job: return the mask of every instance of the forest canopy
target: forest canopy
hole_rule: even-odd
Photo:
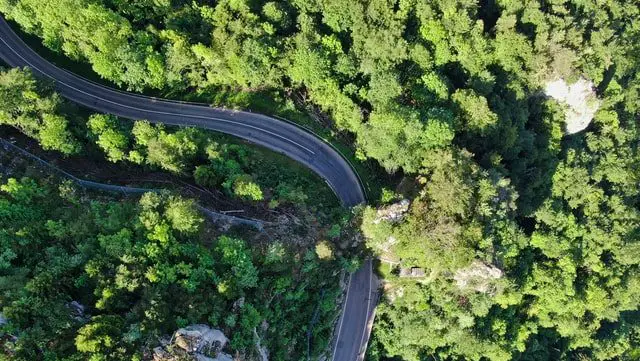
[[[325,301],[340,291],[332,269],[335,265],[320,260],[313,251],[307,252],[302,263],[296,250],[276,241],[266,248],[250,247],[245,240],[227,235],[214,236],[192,200],[168,193],[147,193],[136,199],[121,199],[111,196],[88,193],[69,182],[39,181],[25,177],[20,179],[8,178],[0,184],[0,281],[4,337],[2,346],[4,355],[12,360],[143,360],[158,343],[159,338],[173,333],[177,328],[196,323],[208,323],[223,330],[231,339],[231,349],[249,356],[256,353],[253,336],[257,327],[264,334],[262,342],[276,359],[291,359],[306,355],[310,347],[322,352],[329,338],[334,305]],[[315,313],[320,321],[313,330],[313,344],[307,344],[307,330],[298,326],[309,323]],[[81,305],[82,312],[75,312],[71,304]],[[267,331],[263,324],[271,325]]]
[[[0,0],[0,11],[27,32],[39,36],[46,47],[89,65],[99,76],[128,90],[160,93],[174,98],[194,94],[213,100],[215,92],[257,93],[266,89],[300,103],[324,124],[353,142],[353,151],[361,160],[372,159],[403,180],[362,211],[362,230],[371,251],[380,258],[385,287],[368,356],[372,361],[396,358],[408,361],[432,359],[498,360],[561,359],[607,360],[640,358],[640,193],[640,156],[638,126],[640,95],[640,8],[633,2],[617,0],[482,0],[294,0],[272,1],[242,0],[200,1],[160,0]],[[172,132],[141,121],[127,128],[114,118],[97,114],[87,121],[88,136],[105,152],[109,160],[143,163],[179,174],[189,171],[202,186],[222,187],[242,200],[259,201],[267,195],[254,181],[240,151],[231,147],[207,147],[207,140],[188,128]],[[67,137],[68,123],[57,115],[60,99],[46,87],[41,87],[14,70],[0,77],[2,121],[39,140],[43,147],[71,154],[81,146]],[[586,130],[572,135],[565,133],[567,105],[544,95],[545,84],[560,79],[570,84],[584,78],[593,83],[598,109]],[[378,211],[406,197],[411,205],[400,221],[380,221]],[[420,267],[427,276],[415,279],[399,277],[402,268]],[[278,199],[302,200],[310,187],[302,185]],[[21,107],[17,93],[35,100]],[[195,165],[193,160],[207,153],[207,163]],[[236,288],[250,288],[251,276]]]

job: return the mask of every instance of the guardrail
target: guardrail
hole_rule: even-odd
[[[58,69],[80,80],[88,82],[92,84],[123,95],[131,96],[143,99],[156,100],[173,103],[207,107],[218,109],[225,111],[232,112],[246,111],[251,113],[251,110],[247,110],[221,107],[215,107],[210,104],[202,102],[197,102],[178,100],[167,98],[160,98],[121,90],[105,84],[99,83],[95,81],[78,75],[54,63],[51,63]],[[354,173],[355,173],[366,200],[368,200],[367,188],[356,168],[345,154],[338,148],[318,134],[312,129],[305,125],[297,123],[277,115],[264,115],[278,119],[306,131],[308,133],[321,140],[339,154],[347,163]]]
[[[222,107],[216,107],[203,102],[197,102],[178,100],[167,98],[161,98],[135,93],[125,91],[102,84],[87,78],[81,77],[70,71],[56,65],[57,68],[75,77],[93,84],[121,94],[144,99],[159,100],[179,104],[184,104],[198,106],[209,107],[231,112],[236,111],[253,112],[248,109],[238,109]],[[335,151],[345,160],[356,176],[365,196],[365,200],[368,200],[367,189],[360,175],[355,167],[344,153],[330,142],[306,125],[297,123],[277,115],[264,115],[278,119],[303,130],[321,140]]]
[[[346,162],[355,174],[357,178],[364,195],[366,201],[368,201],[367,189],[360,175],[355,167],[351,162],[347,156],[338,148],[318,134],[312,129],[305,125],[296,123],[285,118],[275,115],[270,116],[280,120],[288,123],[306,131],[322,141],[329,146],[339,154]]]
[[[69,179],[80,186],[85,188],[105,191],[122,193],[126,195],[131,194],[140,194],[148,192],[160,192],[164,189],[145,188],[122,186],[102,183],[81,179],[57,167],[37,156],[5,139],[0,138],[0,143],[8,150],[9,148],[20,153],[25,156],[32,159],[65,178]],[[222,219],[234,224],[239,224],[248,225],[253,227],[260,231],[264,231],[264,224],[269,224],[271,222],[228,215],[220,212],[214,211],[197,204],[196,207],[208,216],[213,220],[218,220]]]

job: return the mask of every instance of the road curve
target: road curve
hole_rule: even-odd
[[[338,152],[321,139],[299,127],[287,122],[256,113],[208,107],[204,105],[159,99],[115,90],[89,81],[57,67],[40,56],[27,46],[0,15],[0,57],[12,67],[30,67],[35,75],[53,80],[59,93],[70,100],[95,110],[134,120],[145,119],[151,122],[208,129],[236,136],[283,154],[305,165],[323,178],[332,189],[344,206],[351,207],[365,202],[364,190],[356,173]],[[377,281],[372,271],[372,262],[368,260],[361,269],[350,275],[347,291],[332,353],[332,361],[363,361],[374,312],[377,290]]]
[[[365,201],[364,191],[357,175],[344,158],[328,144],[309,132],[290,123],[260,114],[248,112],[216,108],[189,103],[163,100],[119,91],[96,84],[57,67],[44,59],[28,47],[2,18],[0,22],[0,57],[8,64],[15,67],[30,67],[35,75],[54,80],[59,93],[68,99],[100,112],[108,113],[135,120],[142,119],[157,123],[204,128],[236,136],[286,155],[303,164],[325,179],[344,206],[354,206]]]

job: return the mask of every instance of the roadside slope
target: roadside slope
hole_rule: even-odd
[[[135,120],[144,119],[151,122],[208,129],[236,136],[286,155],[308,167],[324,179],[345,206],[351,207],[365,202],[364,190],[355,172],[341,155],[323,140],[303,129],[287,122],[256,113],[208,107],[204,105],[159,99],[120,91],[96,84],[57,67],[40,56],[27,46],[11,28],[4,18],[0,16],[0,58],[13,67],[30,67],[36,76],[53,80],[59,93],[70,100],[97,111]],[[371,261],[367,261],[362,268],[351,276],[332,356],[332,361],[358,361],[363,359],[369,335],[377,289],[377,281],[372,271]]]

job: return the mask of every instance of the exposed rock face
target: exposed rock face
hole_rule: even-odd
[[[201,354],[196,354],[194,360],[195,361],[233,361],[233,357],[231,355],[224,353],[220,352],[215,358],[208,357]]]
[[[261,346],[261,341],[256,329],[254,328],[253,333],[254,331],[254,337],[256,341],[255,345],[259,355],[260,359],[260,361],[268,361],[268,351],[266,347],[265,346]]]
[[[192,355],[186,354],[182,354],[179,352],[169,352],[164,349],[165,348],[159,347],[154,348],[153,361],[235,361],[231,355],[221,352],[220,351],[216,357],[211,357],[198,353]]]
[[[173,355],[166,351],[163,347],[159,346],[153,349],[153,361],[172,361],[176,360],[178,356]]]
[[[202,324],[196,324],[177,330],[174,335],[172,344],[161,341],[161,345],[153,349],[153,361],[233,361],[233,357],[220,351],[224,348],[228,340],[221,331]],[[210,356],[215,355],[215,357]]]
[[[594,90],[594,86],[592,82],[582,78],[573,84],[569,85],[562,78],[546,83],[545,94],[561,103],[568,105],[568,109],[565,113],[566,131],[570,135],[581,131],[588,127],[600,105],[599,101]]]
[[[74,300],[66,304],[67,308],[69,308],[71,313],[71,317],[77,321],[82,322],[88,322],[91,318],[85,314],[85,310],[86,310],[85,306],[78,302]]]
[[[503,276],[503,272],[495,266],[489,265],[475,259],[470,266],[456,271],[453,278],[456,282],[457,287],[460,289],[472,289],[477,292],[486,293],[495,293],[495,288],[492,281],[499,279]]]
[[[216,342],[220,345],[218,349],[222,349],[226,344],[228,340],[222,332],[216,329],[213,329],[206,325],[200,324],[196,324],[177,330],[174,336],[175,337],[174,344],[188,352],[200,352],[211,348]]]
[[[243,297],[241,297],[235,301],[232,306],[234,311],[236,311],[242,308],[244,308],[243,307],[245,303],[245,298]]]
[[[378,224],[382,221],[387,221],[392,223],[396,223],[401,221],[404,217],[409,208],[410,201],[404,198],[402,201],[395,203],[377,210],[376,217],[373,221],[374,224]]]

